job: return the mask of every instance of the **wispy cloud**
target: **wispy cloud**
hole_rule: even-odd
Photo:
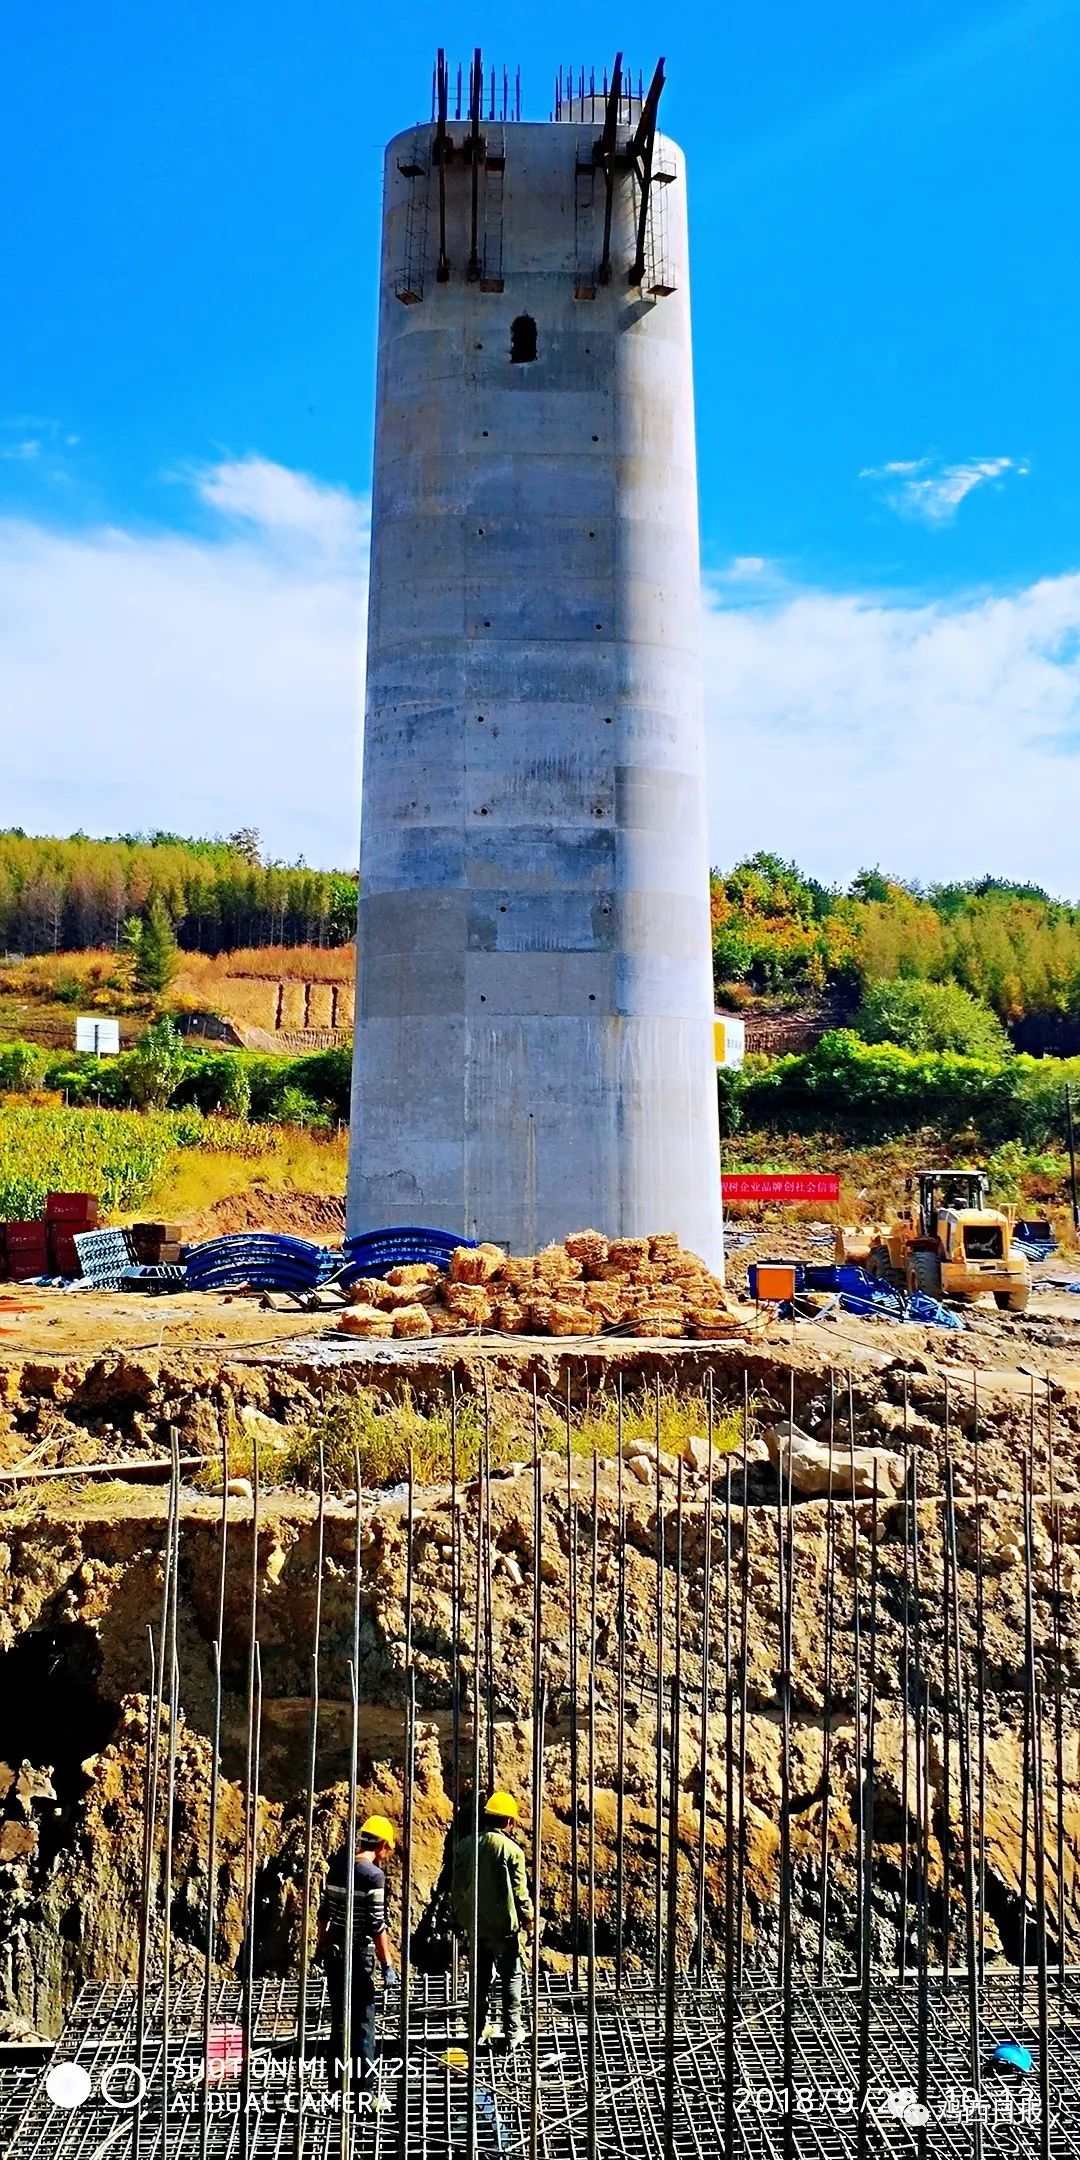
[[[1007,594],[975,594],[933,604],[864,593],[832,593],[790,586],[756,606],[716,583],[709,587],[706,624],[711,824],[716,859],[727,860],[764,846],[799,859],[821,876],[847,880],[861,864],[882,860],[926,881],[992,871],[1037,880],[1080,899],[1075,823],[1080,780],[1080,570]]]
[[[250,455],[195,469],[191,477],[200,499],[229,522],[256,532],[264,540],[271,537],[291,547],[298,546],[328,559],[347,560],[354,558],[366,539],[366,510],[349,492],[256,455]]]
[[[53,417],[23,414],[0,421],[0,461],[34,466],[37,474],[48,480],[62,480],[68,478],[68,465],[65,452],[77,446],[80,438]]]
[[[4,816],[35,830],[124,830],[161,824],[198,833],[258,825],[274,853],[348,865],[357,853],[367,506],[347,491],[253,456],[198,469],[190,482],[212,520],[205,534],[102,528],[64,533],[27,519],[0,519],[0,709],[5,719]],[[778,564],[745,554],[710,581],[705,621],[712,846],[718,861],[770,846],[837,880],[878,859],[926,880],[985,871],[1028,877],[1079,897],[1074,808],[1080,783],[1080,569],[1009,593],[977,593],[934,604],[863,592],[832,593],[796,585]]]
[[[24,518],[0,518],[0,711],[4,716],[4,817],[34,830],[125,831],[160,825],[200,833],[257,825],[274,853],[348,865],[356,854],[366,553],[366,506],[344,491],[260,459],[235,459],[198,473],[196,491],[216,516],[208,535],[98,527],[66,534]]]
[[[865,467],[860,474],[861,479],[883,483],[884,500],[898,513],[933,525],[950,522],[963,500],[979,487],[1002,481],[1009,474],[1023,478],[1031,470],[1026,461],[1003,456],[946,464],[925,457],[913,460],[892,460],[879,467]]]

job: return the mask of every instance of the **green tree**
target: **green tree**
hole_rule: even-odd
[[[158,997],[169,987],[179,964],[178,947],[169,910],[159,895],[154,895],[144,914],[129,916],[125,921],[122,941],[133,962],[134,981],[137,989]]]
[[[223,1060],[223,1068],[217,1090],[217,1110],[224,1115],[245,1120],[250,1116],[252,1097],[250,1078],[244,1066],[234,1056]]]
[[[855,1032],[867,1043],[890,1042],[914,1052],[947,1051],[987,1058],[1005,1058],[1012,1050],[1003,1027],[987,1004],[953,982],[938,983],[899,977],[870,984],[852,1024]]]
[[[36,1045],[18,1041],[0,1048],[0,1088],[15,1093],[28,1093],[42,1085],[47,1064],[46,1053]]]
[[[291,1085],[281,1090],[272,1113],[273,1122],[315,1129],[325,1127],[328,1121],[317,1103],[301,1088]]]
[[[153,1022],[145,1031],[136,1047],[125,1060],[125,1075],[131,1098],[139,1108],[161,1108],[168,1104],[185,1071],[186,1057],[181,1039],[171,1020],[164,1017]]]

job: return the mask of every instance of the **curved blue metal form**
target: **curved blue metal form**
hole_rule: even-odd
[[[345,1240],[346,1263],[342,1278],[346,1283],[360,1276],[382,1276],[392,1267],[413,1264],[434,1264],[447,1271],[453,1251],[463,1246],[472,1247],[477,1242],[442,1230],[420,1226],[403,1226],[365,1233]]]
[[[302,1292],[312,1290],[337,1275],[343,1262],[340,1255],[310,1241],[277,1233],[240,1233],[210,1240],[189,1249],[185,1269],[187,1288],[209,1290],[250,1284],[256,1287]]]

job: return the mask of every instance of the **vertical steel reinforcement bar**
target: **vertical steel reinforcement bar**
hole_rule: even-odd
[[[316,1534],[315,1594],[311,1649],[307,1787],[305,1805],[304,1872],[302,1893],[297,2039],[297,2075],[298,2097],[295,2160],[301,2160],[303,2149],[310,1953],[313,1847],[320,1697],[320,1646],[325,1544],[325,1511],[326,1495],[325,1450],[320,1437],[318,1452],[319,1495]]]
[[[200,2104],[200,2160],[207,2160],[209,2132],[210,2044],[212,2014],[212,1980],[215,1946],[217,1886],[217,1847],[223,1683],[224,1625],[228,1531],[228,1423],[226,1419],[222,1438],[222,1495],[216,1635],[214,1645],[214,1697],[210,1769],[210,1787],[206,1877],[207,1891],[205,1949],[204,1953],[203,2056]]]

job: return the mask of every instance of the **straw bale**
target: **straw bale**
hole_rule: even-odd
[[[687,1323],[692,1334],[698,1339],[710,1339],[728,1336],[742,1332],[745,1323],[732,1313],[719,1309],[710,1310],[694,1308],[687,1315]]]
[[[434,1284],[426,1283],[395,1287],[388,1283],[379,1301],[381,1309],[393,1313],[414,1304],[431,1305],[439,1298],[439,1288]]]
[[[553,1336],[586,1336],[595,1332],[592,1315],[583,1305],[557,1299],[552,1304],[547,1331]]]
[[[570,1258],[580,1263],[587,1277],[593,1275],[606,1263],[608,1254],[608,1240],[600,1233],[594,1230],[585,1230],[570,1234],[565,1241],[565,1249]]]
[[[678,1235],[673,1232],[653,1234],[648,1240],[648,1248],[649,1256],[652,1261],[666,1264],[676,1262],[682,1255],[682,1248]]]
[[[389,1315],[371,1306],[353,1306],[343,1312],[337,1323],[336,1331],[363,1338],[388,1338],[394,1333],[393,1322]]]
[[[460,1314],[438,1305],[429,1309],[430,1330],[433,1335],[443,1337],[464,1335],[469,1332],[469,1322]]]
[[[547,1334],[550,1330],[550,1320],[554,1302],[550,1296],[539,1295],[526,1300],[524,1307],[527,1331],[536,1334]]]
[[[649,1241],[644,1238],[626,1238],[611,1241],[608,1248],[607,1265],[616,1272],[627,1273],[642,1266],[649,1259]]]
[[[604,1327],[620,1324],[626,1316],[627,1306],[625,1298],[613,1285],[588,1283],[584,1287],[583,1304],[592,1316],[595,1326]]]
[[[348,1304],[378,1307],[385,1301],[387,1294],[386,1285],[381,1278],[361,1277],[355,1279],[346,1292]]]
[[[395,1337],[404,1338],[427,1336],[432,1332],[432,1312],[429,1306],[417,1302],[399,1307],[393,1314],[393,1333]]]
[[[536,1279],[536,1264],[532,1257],[515,1257],[506,1259],[499,1273],[499,1286],[518,1290],[534,1283]]]
[[[610,1281],[590,1280],[583,1283],[580,1290],[581,1302],[588,1307],[600,1307],[621,1302],[623,1294],[622,1281]]]
[[[524,1331],[526,1320],[526,1307],[514,1298],[499,1298],[494,1301],[492,1316],[492,1326],[502,1333],[519,1333]]]
[[[507,1257],[503,1249],[490,1243],[482,1243],[474,1248],[458,1247],[451,1256],[450,1275],[452,1282],[471,1286],[484,1284],[492,1280],[502,1268]]]
[[[684,1330],[684,1320],[681,1308],[656,1304],[650,1304],[643,1307],[636,1317],[637,1332],[642,1335],[672,1337],[677,1338],[682,1337]]]
[[[452,1282],[446,1287],[445,1300],[448,1311],[464,1320],[467,1325],[482,1326],[489,1324],[492,1316],[493,1301],[487,1290],[479,1284],[464,1282]]]
[[[687,1293],[694,1303],[734,1313],[739,1310],[737,1301],[721,1282],[714,1276],[706,1273],[701,1276],[696,1284],[687,1286]]]
[[[434,1263],[414,1263],[400,1265],[389,1269],[384,1279],[393,1288],[438,1284],[442,1278],[442,1270]]]
[[[562,1282],[581,1279],[583,1271],[581,1262],[573,1258],[563,1245],[553,1244],[543,1249],[537,1257],[535,1265],[537,1279],[547,1285],[553,1286]]]

